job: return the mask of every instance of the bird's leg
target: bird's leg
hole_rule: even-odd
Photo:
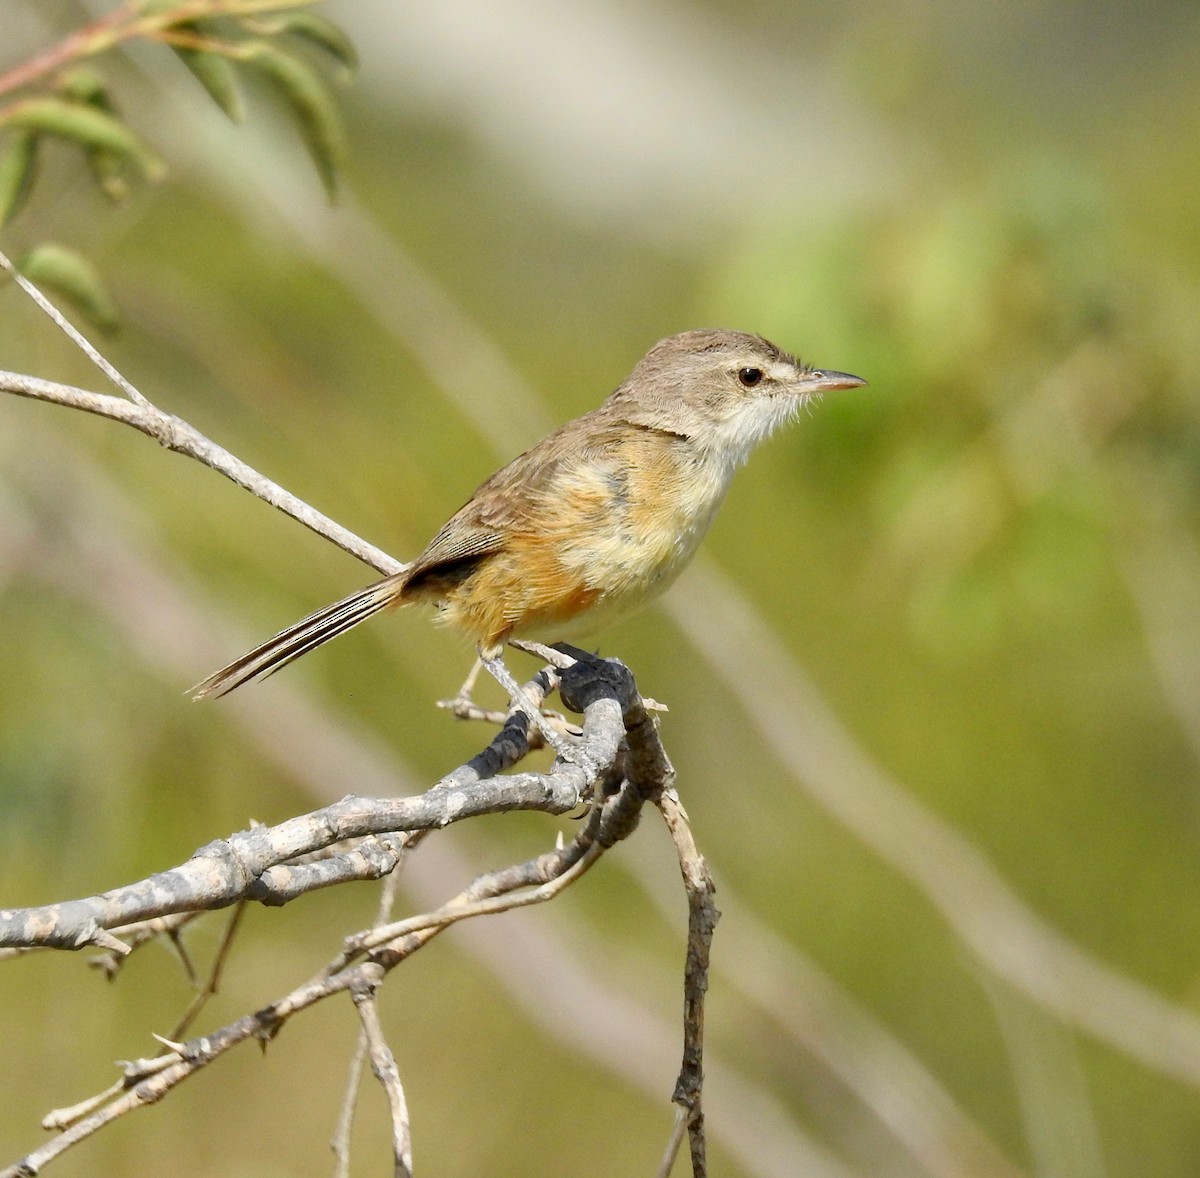
[[[474,702],[473,691],[480,672],[483,668],[483,661],[477,657],[470,672],[453,699],[439,700],[437,706],[448,710],[461,719],[482,719],[490,722],[503,723],[504,716],[479,706]]]
[[[483,668],[482,660],[477,657],[469,673],[458,692],[456,698],[468,702],[473,702],[473,691],[480,672]]]
[[[475,702],[473,694],[480,672],[486,667],[483,657],[477,657],[469,674],[454,697],[437,701],[438,707],[452,712],[457,718],[465,720],[480,720],[490,723],[501,724],[505,721],[507,713],[503,711],[486,707]],[[546,710],[541,714],[564,723],[566,719],[559,713]],[[512,697],[513,693],[511,685],[513,681],[510,675],[508,682],[502,684]],[[522,696],[520,702],[525,703],[530,702]],[[491,671],[494,677],[499,678],[495,671]]]
[[[484,668],[483,660],[477,657],[468,676],[454,697],[437,701],[438,707],[452,712],[456,718],[467,720],[481,720],[488,723],[501,724],[505,721],[506,713],[495,709],[490,709],[475,702],[473,692],[480,673]],[[571,665],[574,660],[540,644],[532,643],[526,644],[513,640],[512,645],[540,657],[552,665],[560,668]],[[562,713],[549,709],[542,709],[542,716],[562,730],[578,732]]]
[[[548,746],[552,748],[559,758],[574,763],[574,745],[564,734],[556,729],[551,718],[543,714],[540,708],[531,700],[503,662],[499,648],[481,649],[479,653],[479,663],[494,678],[537,728]]]

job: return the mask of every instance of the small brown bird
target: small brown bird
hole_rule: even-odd
[[[721,504],[733,474],[759,442],[822,392],[865,385],[857,375],[811,368],[757,335],[725,330],[695,330],[666,338],[653,346],[622,385],[597,408],[565,424],[483,482],[410,565],[295,623],[194,687],[195,697],[219,696],[254,678],[264,677],[385,608],[421,601],[437,605],[441,619],[474,639],[482,659],[495,661],[509,637],[558,640],[593,631],[642,607],[675,579],[695,552]]]

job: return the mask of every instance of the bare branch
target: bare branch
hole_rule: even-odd
[[[351,1135],[363,1071],[369,1048],[366,1030],[360,1028],[348,1073],[346,1086],[335,1129],[329,1145],[335,1157],[334,1178],[350,1178]]]
[[[395,1058],[386,1041],[379,1016],[376,995],[377,985],[382,982],[384,974],[380,967],[362,971],[372,980],[365,980],[351,992],[359,1014],[373,1072],[383,1088],[388,1101],[392,1130],[394,1173],[398,1178],[412,1178],[412,1145],[407,1105]]]
[[[670,1178],[680,1148],[684,1139],[687,1135],[689,1119],[689,1111],[680,1105],[676,1110],[676,1115],[673,1123],[672,1132],[656,1173],[656,1178]]]
[[[110,930],[122,945],[122,952],[109,951],[91,958],[87,964],[103,973],[108,980],[113,980],[131,954],[141,947],[166,937],[175,946],[189,982],[198,985],[198,978],[183,945],[181,933],[187,925],[199,918],[200,912],[184,912],[169,916],[142,921]],[[33,951],[30,949],[0,949],[0,956],[10,953]]]
[[[194,458],[382,573],[392,573],[403,567],[402,563],[357,536],[264,476],[209,439],[181,418],[165,413],[143,398],[138,404],[116,396],[98,393],[22,374],[0,371],[0,391],[77,409],[126,424],[154,439],[166,449]]]
[[[349,1178],[351,1150],[350,1145],[353,1122],[362,1075],[369,1048],[366,1029],[361,1027],[356,1043],[355,1049],[348,1072],[346,1087],[334,1134],[330,1142],[331,1149],[335,1156],[334,1178]],[[394,908],[401,872],[396,870],[386,878],[380,895],[375,924],[376,928],[388,921]],[[415,840],[410,840],[403,851],[407,852],[415,844]]]
[[[251,1039],[268,1043],[291,1017],[334,995],[375,990],[386,975],[448,925],[426,919],[419,931],[407,932],[375,948],[360,961],[369,932],[350,939],[347,948],[314,977],[276,1001],[209,1034],[178,1044],[159,1039],[170,1048],[165,1054],[125,1063],[123,1081],[71,1111],[89,1110],[56,1137],[0,1172],[0,1178],[29,1178],[70,1147],[142,1105],[157,1102],[179,1084],[239,1044]],[[565,873],[595,845],[608,846],[614,833],[634,829],[628,811],[641,805],[644,795],[629,782],[620,790],[594,806],[587,825],[568,848],[478,878],[443,908],[450,910],[469,908],[487,897],[518,891],[548,876]]]
[[[57,308],[0,251],[0,269],[7,271],[36,304],[129,399],[96,393],[21,374],[0,371],[0,391],[75,408],[125,423],[157,441],[165,448],[196,459],[382,573],[394,573],[404,565],[319,512],[206,437],[184,420],[161,411],[140,393]]]
[[[4,253],[0,251],[0,268],[6,271],[23,291],[43,312],[87,357],[110,381],[118,387],[133,404],[146,408],[152,407],[148,401],[66,317],[40,290],[35,284],[25,277]]]
[[[235,905],[222,931],[220,941],[207,976],[202,985],[197,982],[193,998],[179,1018],[167,1037],[171,1040],[178,1040],[188,1031],[208,1002],[217,992],[246,908],[246,903],[242,901]],[[170,939],[177,950],[185,957],[179,932],[176,928],[170,934]],[[189,962],[188,971],[194,978],[194,973]]]
[[[713,935],[720,915],[713,900],[715,886],[707,864],[696,847],[686,815],[673,787],[660,792],[657,802],[675,846],[688,900],[689,926],[684,985],[684,1038],[683,1061],[672,1099],[684,1113],[690,1145],[693,1178],[707,1178],[706,1143],[702,1103],[704,1008]]]
[[[0,946],[77,949],[93,943],[119,953],[130,950],[110,935],[112,928],[184,912],[217,908],[248,900],[277,906],[315,889],[348,880],[375,879],[394,869],[402,849],[393,836],[400,832],[428,831],[477,815],[535,809],[558,815],[576,808],[618,760],[622,739],[621,705],[615,698],[598,694],[588,702],[578,758],[591,767],[591,776],[578,764],[559,761],[550,774],[524,773],[499,778],[491,776],[520,753],[520,721],[507,726],[482,752],[417,798],[371,799],[351,795],[323,809],[268,827],[258,826],[201,847],[187,862],[142,881],[89,898],[32,908],[0,910]],[[532,697],[540,699],[550,679],[542,675],[526,688]],[[346,849],[324,858],[303,859],[345,841],[354,840]],[[616,840],[610,831],[605,846]]]
[[[0,910],[0,946],[36,946],[76,949],[93,944],[121,951],[107,929],[182,911],[218,908],[246,899],[277,906],[309,891],[348,879],[373,879],[395,868],[397,851],[382,840],[358,844],[344,855],[324,862],[293,864],[288,862],[341,841],[397,832],[436,829],[473,816],[531,809],[559,815],[576,808],[594,784],[577,765],[560,763],[551,774],[524,773],[460,784],[451,776],[416,798],[368,799],[351,795],[328,807],[276,825],[243,831],[200,848],[187,862],[141,881],[88,898],[33,908]],[[612,765],[621,737],[618,705],[598,699],[585,717],[583,744],[597,766]]]

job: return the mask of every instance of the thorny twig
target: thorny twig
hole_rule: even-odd
[[[366,1027],[360,1030],[348,1072],[345,1090],[334,1134],[330,1142],[330,1147],[335,1157],[334,1178],[349,1178],[351,1152],[350,1147],[351,1133],[363,1069],[366,1063],[369,1046]],[[381,891],[376,915],[375,926],[380,926],[390,918],[397,898],[401,876],[402,863],[385,880]],[[409,840],[406,850],[411,850],[416,843],[415,838]]]

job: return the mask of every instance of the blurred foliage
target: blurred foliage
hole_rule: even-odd
[[[328,194],[332,199],[345,150],[344,131],[336,105],[318,69],[290,46],[306,45],[350,75],[357,63],[353,46],[338,27],[315,13],[294,10],[297,0],[135,0],[69,32],[54,46],[13,65],[0,76],[0,228],[16,218],[36,186],[45,142],[63,142],[82,154],[91,178],[110,202],[129,200],[132,180],[162,181],[167,164],[124,119],[103,75],[79,63],[140,41],[169,45],[223,112],[236,123],[245,117],[246,102],[235,64],[256,72],[273,84],[296,122]],[[82,253],[57,243],[43,243],[25,254],[18,267],[27,278],[71,301],[93,324],[109,331],[117,325],[115,307],[95,268]]]
[[[28,203],[3,244],[65,239],[101,265],[128,327],[109,355],[150,396],[325,511],[399,556],[414,551],[501,457],[453,390],[464,363],[386,254],[353,255],[337,227],[369,216],[494,340],[559,421],[597,402],[656,337],[702,324],[755,329],[817,363],[864,374],[871,388],[826,400],[741,473],[705,550],[731,573],[870,753],[989,857],[1040,915],[1088,951],[1195,1012],[1200,1006],[1200,813],[1200,236],[1196,214],[1200,28],[1193,5],[978,5],[713,3],[649,6],[684,57],[697,27],[718,29],[737,70],[711,79],[772,119],[784,71],[766,47],[805,47],[802,65],[853,99],[876,132],[860,186],[821,204],[774,159],[735,156],[723,176],[746,200],[663,233],[664,208],[574,205],[530,166],[548,129],[531,125],[525,151],[488,137],[462,93],[369,86],[350,96],[348,186],[362,203],[317,221],[345,270],[283,228],[285,206],[317,206],[317,186],[290,183],[287,157],[246,132],[102,218],[85,178],[56,170],[50,199]],[[217,480],[116,427],[35,404],[0,401],[0,608],[7,638],[0,687],[0,898],[6,906],[88,893],[177,861],[208,838],[310,807],[315,800],[236,723],[238,701],[193,708],[180,691],[251,642],[370,577],[342,556]],[[663,729],[698,836],[726,892],[819,962],[897,1036],[1027,1173],[1191,1178],[1200,1137],[1200,1095],[1053,1021],[979,969],[913,885],[836,825],[758,742],[736,703],[659,612],[600,636],[671,709]],[[419,1167],[443,1175],[647,1173],[666,1136],[674,1058],[658,1059],[660,1104],[561,1042],[478,962],[470,930],[455,930],[394,979],[382,996],[414,1115]],[[124,1172],[179,1157],[193,1174],[308,1173],[320,1168],[356,1026],[349,1009],[333,1008],[287,1030],[266,1056],[232,1061],[58,1164],[57,1173]],[[109,1060],[145,1052],[187,999],[169,955],[148,953],[110,988],[69,958],[23,958],[0,971],[8,1066],[24,1076],[0,1113],[0,1158],[30,1148],[38,1117],[109,1082]],[[343,640],[254,691],[309,690],[363,742],[405,760],[415,789],[471,753],[482,737],[426,706],[455,689],[469,658],[459,642],[409,613]],[[857,1174],[924,1175],[764,1013],[719,978],[712,991],[710,1084],[745,1076]],[[640,854],[669,866],[650,824],[560,907],[503,918],[510,932],[553,921],[604,984],[676,1018],[683,928],[654,916],[619,865]],[[342,933],[370,920],[375,894],[362,888],[251,916],[212,1020],[255,1007],[327,960]],[[233,633],[175,666],[114,619],[160,578],[209,597]],[[0,366],[98,387],[95,378],[14,291],[4,291]],[[519,818],[443,836],[478,870],[546,846],[544,820]],[[129,110],[150,144],[170,142],[173,95],[186,79],[139,59]],[[381,30],[382,9],[333,13],[359,42],[367,80],[415,68]],[[262,162],[282,201],[247,200],[231,179]],[[130,584],[80,577],[81,552],[129,569]],[[359,1139],[367,1157],[380,1141],[376,1093],[366,1093]],[[863,148],[830,132],[811,173]],[[743,1159],[719,1147],[715,1173],[755,1174]],[[519,407],[472,387],[506,427]],[[346,276],[355,266],[377,279],[372,298]],[[509,68],[501,48],[476,61]],[[216,932],[192,934],[200,956]]]

